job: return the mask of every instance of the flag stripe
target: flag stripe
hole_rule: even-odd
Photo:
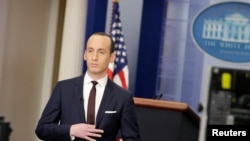
[[[120,71],[119,74],[118,73],[120,80],[121,78],[122,86],[123,88],[127,89],[127,86],[125,78],[123,71]]]

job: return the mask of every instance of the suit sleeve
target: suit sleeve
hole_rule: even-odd
[[[60,125],[60,110],[61,106],[60,99],[61,95],[60,94],[60,83],[58,83],[55,88],[46,106],[45,107],[43,112],[37,125],[35,132],[36,134],[41,140],[52,141],[60,140],[61,141],[66,140],[70,140],[69,129],[70,131],[70,125],[68,124],[69,125],[66,124]]]
[[[121,135],[123,139],[123,141],[138,141],[140,140],[139,129],[136,114],[133,98],[133,97],[130,93],[129,96],[125,101],[124,106],[122,113],[121,126]]]

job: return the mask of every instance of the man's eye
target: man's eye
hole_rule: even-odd
[[[87,52],[91,53],[92,52],[94,51],[92,50],[87,50]]]
[[[99,53],[101,54],[105,54],[105,51],[104,50],[100,50]]]

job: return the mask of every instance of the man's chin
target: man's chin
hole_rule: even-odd
[[[88,73],[90,73],[94,75],[100,75],[101,73],[102,72],[96,69],[92,69],[88,71],[90,72]]]

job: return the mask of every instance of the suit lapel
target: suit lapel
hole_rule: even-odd
[[[83,91],[83,76],[80,76],[76,81],[74,89],[74,93],[75,99],[77,105],[75,106],[78,108],[79,114],[81,118],[83,121],[84,122],[86,121],[85,118],[84,106]]]
[[[111,102],[114,95],[113,88],[111,80],[108,79],[107,86],[106,85],[102,100],[100,105],[99,110],[97,114],[96,123],[97,127],[98,127],[102,119],[103,115],[104,115],[107,108],[110,102]]]

